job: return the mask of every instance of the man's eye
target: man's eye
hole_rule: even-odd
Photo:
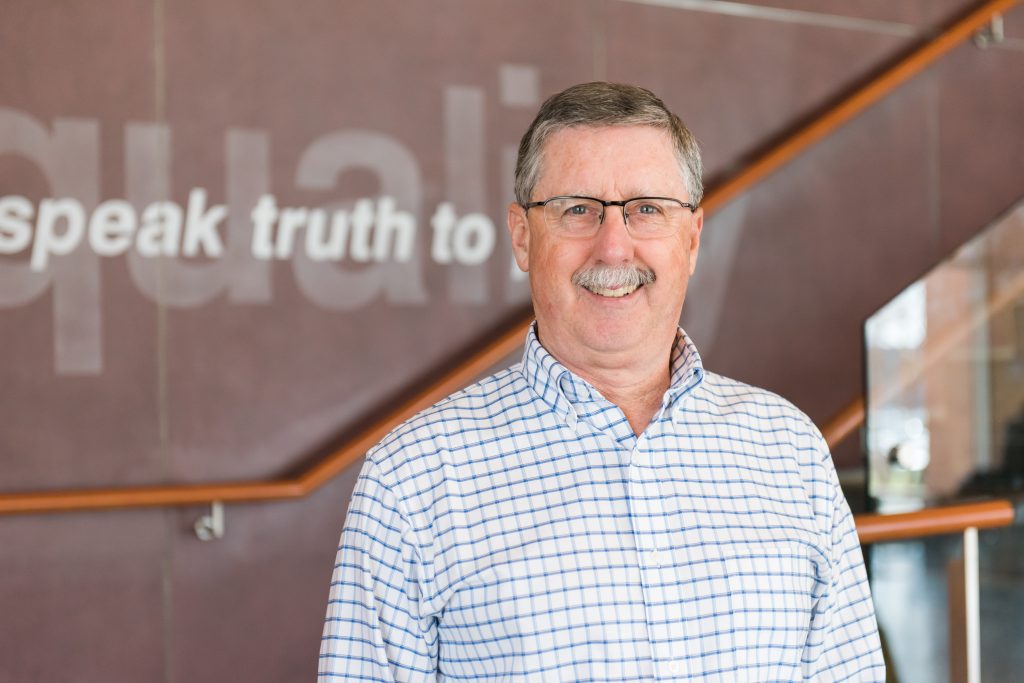
[[[569,207],[566,212],[568,215],[577,216],[581,216],[585,215],[590,211],[590,207],[586,205],[582,204],[577,204]]]
[[[635,213],[643,215],[657,215],[663,212],[661,208],[658,204],[645,203],[637,206],[634,210]]]

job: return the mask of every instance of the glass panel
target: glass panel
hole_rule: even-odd
[[[907,511],[932,503],[1024,489],[1024,201],[876,312],[865,324],[867,397],[866,438],[868,452],[869,492],[880,512]]]
[[[867,403],[865,440],[868,453],[868,492],[879,512],[894,513],[962,499],[1004,495],[1024,489],[1024,204],[1020,204],[892,300],[865,322]],[[867,549],[873,596],[889,663],[891,679],[906,683],[960,680],[964,659],[964,622],[961,569],[962,538],[952,535],[877,545]],[[1024,649],[1018,646],[1024,618],[1024,527],[983,531],[980,536],[981,679],[988,681],[1018,680],[1024,665]]]

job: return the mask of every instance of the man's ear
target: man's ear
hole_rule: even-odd
[[[688,244],[689,254],[689,269],[691,277],[694,274],[698,258],[701,234],[703,226],[704,213],[703,208],[698,208],[693,213],[690,230],[689,246]]]
[[[530,233],[526,210],[517,203],[513,202],[508,206],[507,225],[510,233],[513,252],[518,267],[524,272],[529,272],[529,245]]]

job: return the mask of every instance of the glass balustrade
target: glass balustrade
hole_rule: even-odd
[[[956,501],[1020,495],[1024,488],[1024,200],[872,315],[865,323],[866,433],[868,495],[879,513],[903,512]],[[891,657],[892,679],[903,683],[963,680],[965,619],[961,587],[962,538],[952,536],[878,545],[869,550],[872,585],[880,625]],[[1020,681],[1024,665],[1024,532],[1020,526],[981,532],[979,547],[982,681]]]

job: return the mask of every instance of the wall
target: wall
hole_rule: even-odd
[[[8,218],[30,205],[33,243],[15,250],[26,229],[7,225],[0,260],[0,488],[6,491],[265,478],[295,471],[521,310],[528,292],[513,275],[502,228],[514,147],[543,97],[576,81],[607,79],[648,85],[685,118],[703,145],[711,183],[970,6],[964,0],[829,3],[783,0],[753,3],[584,1],[280,2],[168,0],[107,2],[7,0],[0,11],[0,185]],[[781,392],[821,423],[860,393],[862,319],[1022,195],[1024,11],[1007,15],[1005,44],[986,50],[967,45],[711,218],[683,320],[711,369]],[[312,679],[334,550],[357,467],[306,499],[298,502],[231,506],[224,540],[202,544],[190,530],[201,509],[106,512],[0,518],[0,681],[275,681]],[[352,231],[344,254],[305,250],[304,229],[293,246],[254,242],[251,208],[268,193],[280,208],[345,210]],[[74,222],[109,200],[124,198],[141,225],[127,240],[125,205],[105,205],[94,245],[73,242]],[[447,236],[430,221],[442,203],[467,220]],[[192,221],[176,239],[172,203],[186,213],[192,199]],[[56,231],[40,244],[37,218],[44,204]],[[841,465],[856,466],[860,455],[852,442],[835,454]],[[373,243],[385,225],[411,242]]]

